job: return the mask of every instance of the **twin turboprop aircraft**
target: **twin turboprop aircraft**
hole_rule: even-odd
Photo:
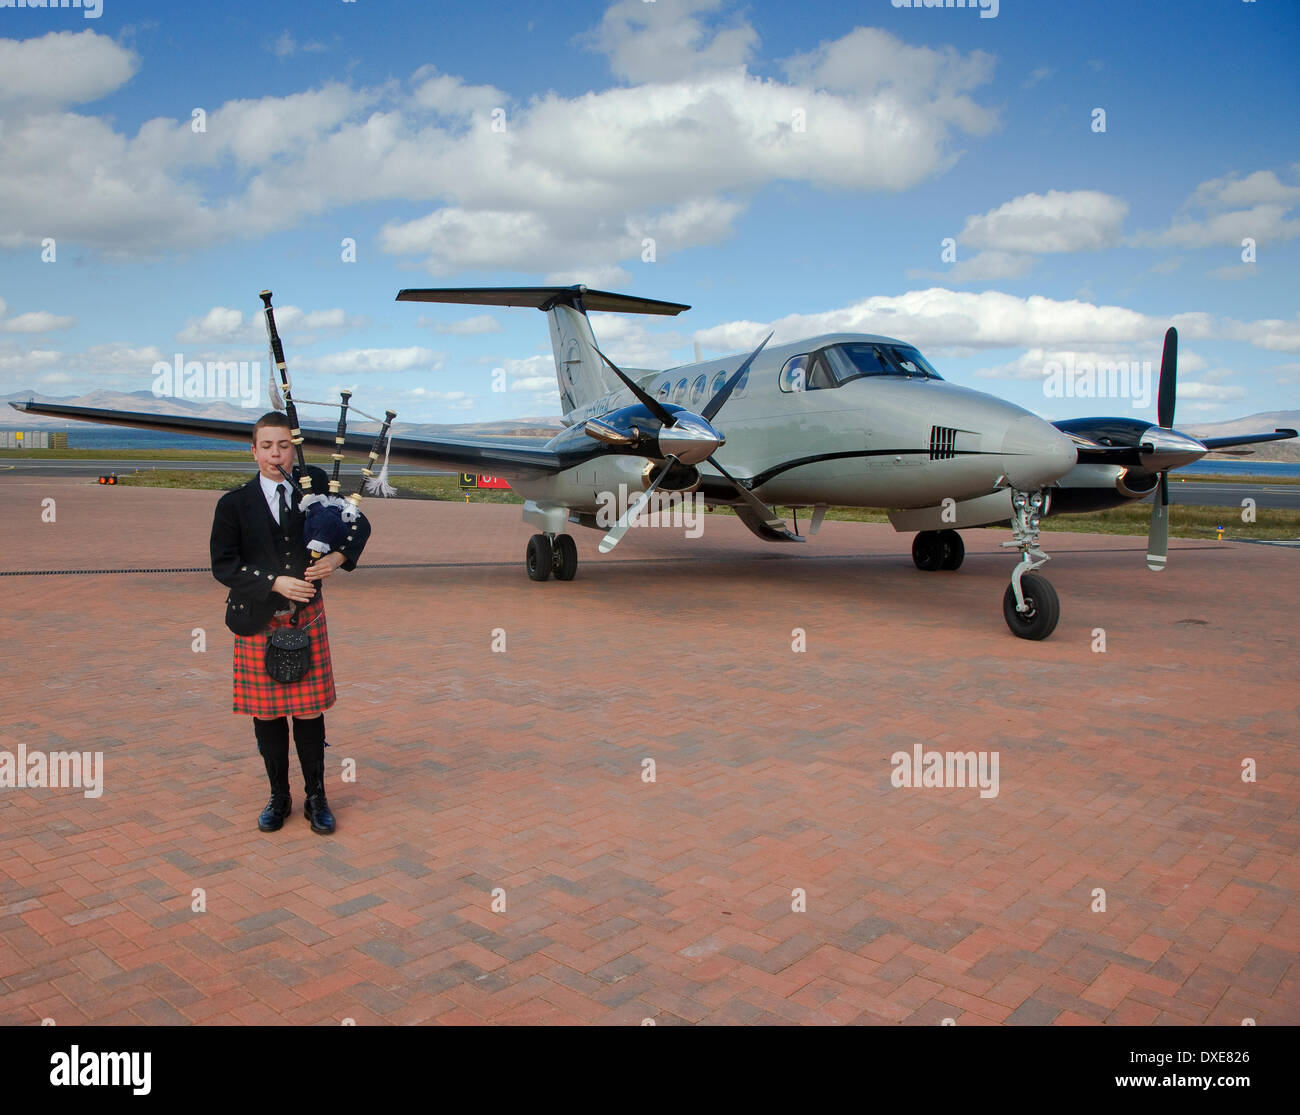
[[[1158,397],[1158,425],[1131,418],[1076,419],[1052,424],[1002,399],[945,382],[914,346],[891,338],[851,333],[827,334],[769,347],[766,340],[742,360],[733,356],[630,377],[597,348],[587,311],[677,315],[689,306],[576,287],[407,289],[397,300],[533,308],[547,313],[566,429],[541,446],[479,439],[391,438],[391,461],[506,477],[525,501],[523,519],[538,529],[526,548],[526,569],[534,581],[574,579],[579,557],[568,524],[596,528],[613,492],[640,492],[597,546],[602,553],[614,548],[655,492],[700,493],[708,504],[731,506],[750,531],[768,542],[801,543],[817,531],[830,505],[885,508],[897,531],[917,531],[911,554],[919,570],[956,570],[965,556],[959,529],[1008,522],[1019,558],[1004,594],[1003,615],[1013,634],[1031,640],[1049,636],[1059,620],[1058,594],[1037,570],[1049,559],[1039,546],[1039,520],[1054,511],[1099,510],[1156,493],[1148,550],[1148,568],[1164,568],[1168,534],[1168,472],[1217,448],[1295,437],[1296,430],[1198,441],[1172,429],[1176,388],[1176,331],[1166,334]],[[247,441],[245,423],[28,402],[12,406],[30,413]],[[772,510],[775,505],[812,511],[805,535],[794,530]],[[335,449],[333,432],[302,429],[304,445]],[[351,434],[346,444],[360,448],[364,435]]]

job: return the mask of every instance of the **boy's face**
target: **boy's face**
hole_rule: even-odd
[[[264,426],[257,430],[251,448],[252,455],[258,466],[261,475],[276,482],[283,482],[284,478],[276,466],[281,466],[292,475],[292,463],[295,452],[288,427]]]

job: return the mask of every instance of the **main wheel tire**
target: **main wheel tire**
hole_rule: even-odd
[[[535,581],[545,581],[550,577],[554,560],[552,542],[543,534],[536,534],[530,538],[526,553],[526,566],[529,577]]]
[[[1023,613],[1016,611],[1016,599],[1013,587],[1009,584],[1004,595],[1003,607],[1006,624],[1016,636],[1031,640],[1040,640],[1049,636],[1057,626],[1060,614],[1059,598],[1054,588],[1046,578],[1034,573],[1026,573],[1021,580],[1021,589],[1029,610]]]
[[[941,568],[945,554],[945,547],[938,531],[924,531],[917,534],[912,545],[912,557],[917,568],[923,571],[934,571]]]
[[[553,570],[555,578],[564,581],[571,581],[575,576],[578,565],[578,555],[575,541],[570,535],[562,534],[556,537],[553,548]]]
[[[944,556],[940,565],[943,570],[950,571],[958,569],[963,563],[965,551],[963,539],[958,531],[949,529],[938,532],[944,546]]]

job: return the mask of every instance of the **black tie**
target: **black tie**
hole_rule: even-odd
[[[277,484],[278,502],[278,521],[282,528],[287,529],[287,522],[289,513],[289,509],[286,500],[286,490],[284,484]]]

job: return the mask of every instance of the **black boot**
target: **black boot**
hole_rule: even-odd
[[[284,717],[269,721],[254,719],[255,733],[271,787],[271,798],[258,819],[258,828],[265,833],[281,829],[285,819],[291,812],[291,800],[289,780],[288,743],[288,724]]]
[[[306,799],[304,811],[313,831],[324,836],[335,832],[335,820],[326,799],[324,784],[324,720],[321,716],[310,719],[294,718],[294,738],[304,777],[304,788]]]

